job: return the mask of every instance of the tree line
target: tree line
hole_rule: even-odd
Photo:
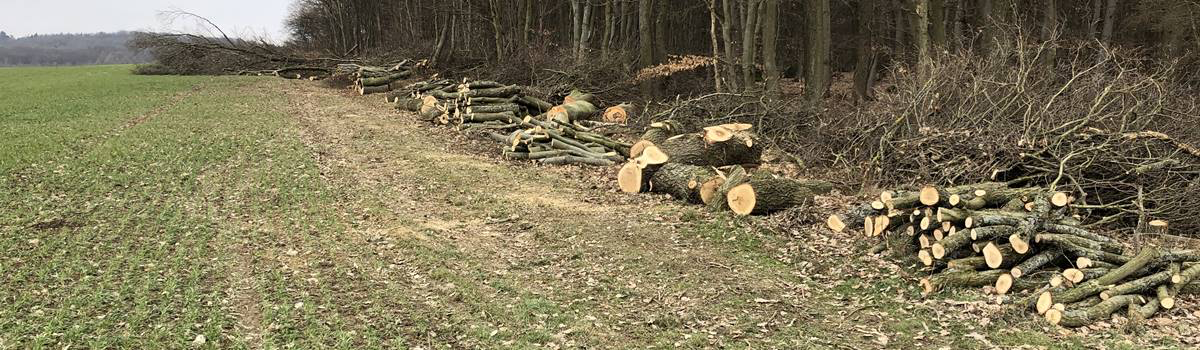
[[[698,55],[711,58],[711,82],[717,91],[763,90],[777,94],[781,78],[803,78],[806,96],[817,100],[826,94],[834,72],[853,72],[856,96],[871,99],[869,88],[884,68],[902,63],[920,74],[925,63],[946,52],[970,52],[982,57],[1027,40],[1057,45],[1084,40],[1133,47],[1148,56],[1165,60],[1190,60],[1197,46],[1197,30],[1200,26],[1200,0],[843,0],[590,0],[544,1],[522,0],[298,0],[287,22],[293,46],[326,55],[341,57],[389,52],[429,58],[436,64],[498,62],[534,47],[551,47],[556,54],[573,56],[577,61],[619,60],[637,69],[667,63],[673,55]],[[1055,63],[1054,50],[1049,50],[1045,61]]]
[[[135,34],[131,32],[72,34],[37,34],[20,38],[16,38],[4,32],[0,32],[0,66],[39,66],[142,63],[149,62],[152,58],[149,53],[127,47],[127,43]]]

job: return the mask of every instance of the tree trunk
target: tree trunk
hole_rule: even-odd
[[[494,44],[496,57],[496,61],[499,61],[503,55],[503,50],[502,31],[499,4],[499,0],[491,0],[490,3],[492,29],[494,33]]]
[[[1058,18],[1057,13],[1057,0],[1043,0],[1045,4],[1042,21],[1041,34],[1042,40],[1048,42],[1049,44],[1043,57],[1043,63],[1045,67],[1053,68],[1057,57],[1057,49],[1053,42],[1057,35]]]
[[[962,38],[963,32],[964,10],[964,0],[954,1],[954,7],[952,19],[953,21],[952,30],[949,36],[950,41],[954,44],[954,48],[958,49],[963,47]]]
[[[703,166],[719,166],[749,164],[760,164],[763,145],[746,132],[750,141],[745,138],[735,138],[725,141],[708,144],[701,134],[686,134],[666,139],[658,145],[662,152],[668,155],[670,162]]]
[[[721,50],[718,41],[717,23],[716,2],[717,0],[708,0],[708,8],[710,20],[710,26],[709,30],[710,34],[710,44],[712,51],[712,57],[715,61],[712,68],[713,69],[714,91],[719,93],[722,92],[722,79],[720,69],[722,65],[722,59],[720,53]]]
[[[660,64],[666,62],[667,44],[667,38],[668,20],[667,13],[670,12],[668,6],[668,0],[657,0],[655,4],[657,6],[655,15],[656,19],[654,24],[655,58],[655,63]]]
[[[777,63],[777,54],[776,50],[778,27],[778,16],[779,0],[765,0],[762,21],[763,34],[762,38],[763,42],[763,58],[765,74],[765,89],[768,95],[777,97],[779,94],[779,84],[780,74]]]
[[[912,0],[911,4],[912,8],[912,14],[911,21],[913,32],[912,32],[917,71],[920,79],[929,79],[929,70],[931,65],[929,36],[928,31],[929,24],[928,17],[928,0]]]
[[[875,2],[871,0],[859,0],[858,9],[856,48],[856,63],[854,73],[854,89],[857,99],[863,101],[875,99],[871,93],[871,83],[870,78],[875,67],[874,34],[872,28],[875,10]]]
[[[1103,0],[1092,0],[1091,3],[1086,21],[1085,30],[1085,38],[1090,39],[1096,39],[1097,30],[1097,26],[1101,19],[1102,8]]]
[[[904,44],[906,35],[904,34],[910,28],[905,25],[906,20],[904,0],[893,0],[895,4],[893,9],[894,25],[894,33],[893,43],[895,50],[894,59],[899,59],[905,51],[906,45]]]
[[[1108,0],[1105,8],[1105,12],[1103,30],[1101,40],[1107,44],[1111,44],[1112,37],[1115,25],[1116,17],[1116,12],[1118,4],[1117,0]]]
[[[582,18],[583,16],[581,6],[581,0],[570,0],[569,4],[570,4],[572,20],[572,32],[570,49],[574,57],[578,59],[581,54],[579,50],[582,33]]]
[[[757,32],[758,6],[761,0],[749,0],[744,11],[745,12],[742,42],[742,87],[747,91],[751,90],[754,85],[754,81],[752,73],[755,64],[754,53],[756,50],[755,35]]]
[[[589,48],[589,43],[592,37],[594,29],[591,11],[592,7],[589,3],[585,3],[583,8],[582,17],[581,32],[577,50],[577,57],[580,61],[585,57],[586,52]]]
[[[737,56],[734,48],[733,34],[732,36],[733,29],[732,2],[735,0],[722,0],[723,19],[722,24],[722,36],[725,48],[725,59],[726,73],[728,77],[727,82],[731,91],[735,91],[739,90],[736,65],[734,62]]]
[[[928,5],[928,14],[930,43],[930,47],[935,50],[940,50],[946,48],[947,41],[946,32],[946,15],[945,0],[929,0]]]
[[[609,57],[610,45],[612,39],[614,28],[614,21],[612,0],[605,0],[603,6],[603,11],[604,31],[601,40],[601,55],[602,59],[606,59]]]
[[[524,19],[522,25],[522,34],[521,39],[523,48],[528,48],[530,43],[529,36],[531,30],[531,26],[534,18],[533,15],[533,0],[525,0],[523,6],[524,13],[523,17]]]
[[[823,98],[829,86],[832,75],[830,64],[831,46],[830,7],[829,0],[814,0],[806,3],[810,6],[806,12],[808,16],[807,20],[809,37],[806,53],[808,58],[805,97],[810,101],[816,101]]]
[[[677,163],[667,163],[653,173],[650,178],[650,187],[652,192],[665,193],[669,194],[676,199],[695,204],[701,204],[700,186],[717,175],[710,167],[689,165]]]
[[[649,67],[653,63],[654,55],[654,50],[651,24],[652,18],[652,0],[639,0],[638,13],[639,58],[638,63],[641,68]],[[642,94],[647,97],[654,96],[655,92],[653,82],[649,80],[643,80],[641,83]]]

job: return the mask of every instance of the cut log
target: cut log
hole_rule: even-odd
[[[813,191],[802,181],[786,178],[780,178],[756,174],[749,177],[747,182],[731,188],[726,196],[728,207],[735,213],[739,215],[747,215],[751,214],[760,215],[782,210],[809,203],[813,200]],[[888,223],[882,223],[886,229]]]
[[[1117,295],[1136,294],[1151,291],[1162,285],[1170,280],[1171,274],[1170,270],[1164,270],[1141,278],[1110,287],[1106,290],[1100,293],[1100,299],[1107,300]]]
[[[701,184],[700,193],[702,202],[707,205],[713,203],[713,199],[717,194],[721,186],[725,183],[726,179],[719,177],[715,177]],[[829,227],[836,232],[841,232],[845,229],[846,225],[838,216],[835,215],[830,217],[830,222]]]
[[[630,158],[636,158],[640,156],[643,152],[646,147],[650,146],[654,146],[654,144],[648,140],[640,140],[632,145],[630,148],[629,155]]]
[[[968,271],[947,271],[925,278],[920,281],[924,294],[927,295],[947,287],[981,287],[993,285],[999,276],[1006,272],[999,270],[977,271],[966,270]]]
[[[993,242],[989,242],[983,249],[982,252],[987,262],[989,268],[996,269],[1006,265],[1010,266],[1016,264],[1016,260],[1022,255],[1015,252],[1010,245],[998,245]]]
[[[712,143],[728,141],[733,138],[734,132],[722,126],[711,126],[703,128],[704,140],[708,143]]]
[[[945,192],[939,191],[935,186],[924,186],[920,191],[919,196],[919,200],[921,204],[928,206],[934,206],[938,204],[942,198],[942,194]]]
[[[510,112],[514,114],[514,118],[517,115],[524,115],[524,110],[522,106],[514,103],[508,104],[473,105],[463,108],[465,113],[493,113]]]
[[[1090,297],[1099,293],[1108,287],[1128,277],[1144,267],[1159,256],[1158,251],[1152,248],[1144,248],[1138,255],[1119,267],[1110,271],[1103,275],[1058,294],[1053,296],[1058,302],[1065,303],[1070,303]]]
[[[1043,233],[1035,236],[1034,238],[1037,243],[1046,244],[1052,244],[1059,245],[1068,243],[1092,250],[1097,250],[1119,255],[1124,249],[1121,244],[1114,242],[1102,242],[1068,234],[1061,234]]]
[[[593,95],[589,93],[585,93],[581,91],[577,90],[572,90],[565,98],[564,96],[563,104],[568,104],[580,101],[584,101],[590,104],[595,104],[595,99]]]
[[[826,223],[828,228],[835,232],[842,233],[846,227],[846,224],[842,220],[840,216],[836,214],[830,215],[827,219]]]
[[[667,163],[670,159],[670,157],[655,146],[651,145],[643,148],[641,154],[635,160],[641,168],[645,168],[651,165],[659,165]]]
[[[1070,197],[1068,193],[1062,192],[1056,192],[1050,196],[1050,202],[1051,204],[1057,207],[1063,207],[1067,206],[1070,202]]]
[[[590,116],[596,113],[596,107],[591,103],[585,100],[578,100],[551,108],[546,114],[546,119],[568,124],[572,121],[590,119]]]
[[[946,265],[947,269],[964,270],[977,270],[986,268],[986,261],[984,257],[980,256],[972,256],[970,257],[960,258],[947,261]]]
[[[517,95],[514,102],[520,103],[528,108],[532,114],[540,114],[548,111],[554,106],[548,102],[526,94]],[[471,100],[473,100],[478,97],[472,97]]]
[[[753,143],[749,146],[737,139],[709,144],[705,142],[701,134],[685,134],[669,138],[661,143],[655,143],[667,154],[671,157],[672,161],[687,164],[705,166],[718,166],[756,164],[760,163],[763,149],[761,144]]]
[[[1049,323],[1065,327],[1077,327],[1089,325],[1096,322],[1110,318],[1113,313],[1127,307],[1132,303],[1140,303],[1145,299],[1140,296],[1132,295],[1121,295],[1101,302],[1093,306],[1083,309],[1064,311],[1053,309],[1046,311],[1045,318]]]
[[[618,185],[621,190],[626,193],[638,193],[643,192],[649,189],[648,178],[643,176],[642,169],[634,161],[630,161],[620,168],[618,175]]]
[[[606,108],[602,115],[601,120],[610,123],[625,124],[632,118],[636,118],[636,109],[634,105],[626,103]]]
[[[700,185],[716,177],[715,173],[711,168],[675,163],[667,163],[653,173],[650,180],[653,192],[666,193],[679,200],[694,204],[702,203]]]
[[[646,140],[656,144],[660,144],[669,138],[688,132],[685,125],[679,122],[669,120],[659,122],[651,123],[644,133],[641,136],[641,140]]]
[[[1060,256],[1062,251],[1055,249],[1046,249],[1026,259],[1012,268],[1009,273],[1015,278],[1020,278],[1044,266]]]

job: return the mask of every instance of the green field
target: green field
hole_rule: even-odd
[[[445,145],[456,136],[446,130],[429,128],[384,106],[381,99],[346,95],[305,82],[253,77],[157,77],[129,75],[129,66],[0,69],[0,179],[0,348],[188,348],[203,334],[205,348],[679,348],[985,348],[1024,345],[1046,348],[1173,346],[1170,326],[1146,332],[1114,329],[1100,335],[1063,335],[1026,315],[1001,315],[978,294],[941,295],[959,303],[925,302],[910,278],[876,259],[863,257],[857,240],[807,228],[785,233],[759,231],[757,222],[712,215],[693,208],[612,193],[607,182],[564,169],[549,169],[497,161]]]

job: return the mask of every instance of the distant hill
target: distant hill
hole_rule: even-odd
[[[125,44],[134,36],[132,32],[76,34],[37,34],[20,38],[15,38],[0,30],[0,66],[42,66],[143,63],[150,62],[152,58],[149,53],[141,52],[128,48]]]

